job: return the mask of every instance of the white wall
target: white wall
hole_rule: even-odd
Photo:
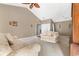
[[[50,31],[50,23],[46,24],[42,24],[41,27],[41,32],[44,33]]]

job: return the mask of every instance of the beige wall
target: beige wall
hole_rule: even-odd
[[[61,35],[71,35],[72,31],[72,21],[62,21],[60,22],[56,22],[55,25],[55,31],[59,32]]]
[[[8,10],[4,9],[6,8],[2,6],[4,5],[0,5],[0,32],[7,32],[8,30],[8,16],[6,11]]]
[[[13,6],[5,5],[0,4],[0,32],[5,32],[3,33],[8,32],[9,32],[13,34],[14,35],[16,35],[20,37],[24,37],[31,36],[36,34],[36,25],[40,23],[40,20],[32,13],[27,9],[25,8],[17,7]],[[14,28],[9,26],[9,21],[13,20],[12,21],[14,20],[18,22],[18,24],[17,22],[18,26]],[[32,26],[31,27],[31,25],[32,25]]]
[[[72,21],[71,20],[67,20],[67,21],[64,19],[63,18],[64,21],[55,22],[55,31],[59,32],[61,35],[71,35],[72,31]],[[49,23],[51,22],[47,19],[48,20],[43,20],[42,19],[41,24],[47,23]]]

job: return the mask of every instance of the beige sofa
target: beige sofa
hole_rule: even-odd
[[[39,53],[41,48],[39,44],[35,43],[36,44],[29,44],[29,45],[26,43],[20,40],[19,40],[15,37],[8,33],[9,34],[6,34],[0,33],[0,56],[38,56],[38,52]]]
[[[41,36],[41,40],[48,42],[55,43],[57,42],[57,37],[59,36],[58,32],[55,32],[50,31],[43,33],[39,36]]]

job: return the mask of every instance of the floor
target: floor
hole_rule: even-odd
[[[63,54],[61,49],[59,45],[56,43],[57,44],[53,43],[43,42],[41,43],[40,43],[42,48],[39,54],[41,56],[63,56],[65,54]]]
[[[27,42],[26,43],[30,44],[31,43],[39,43],[41,46],[41,50],[39,54],[39,56],[63,56],[65,54],[63,54],[61,49],[58,43],[50,43],[42,41],[38,38],[34,36],[33,37],[23,38],[21,39]]]

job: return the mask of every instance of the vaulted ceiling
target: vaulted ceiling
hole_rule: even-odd
[[[49,19],[53,19],[55,21],[59,21],[64,19],[69,20],[71,19],[71,3],[38,3],[40,6],[40,8],[35,8],[35,7],[31,9],[30,9],[28,4],[26,5],[20,3],[18,4],[10,4],[12,3],[8,4],[8,5],[12,5],[22,7],[27,8],[33,13],[41,20]]]

